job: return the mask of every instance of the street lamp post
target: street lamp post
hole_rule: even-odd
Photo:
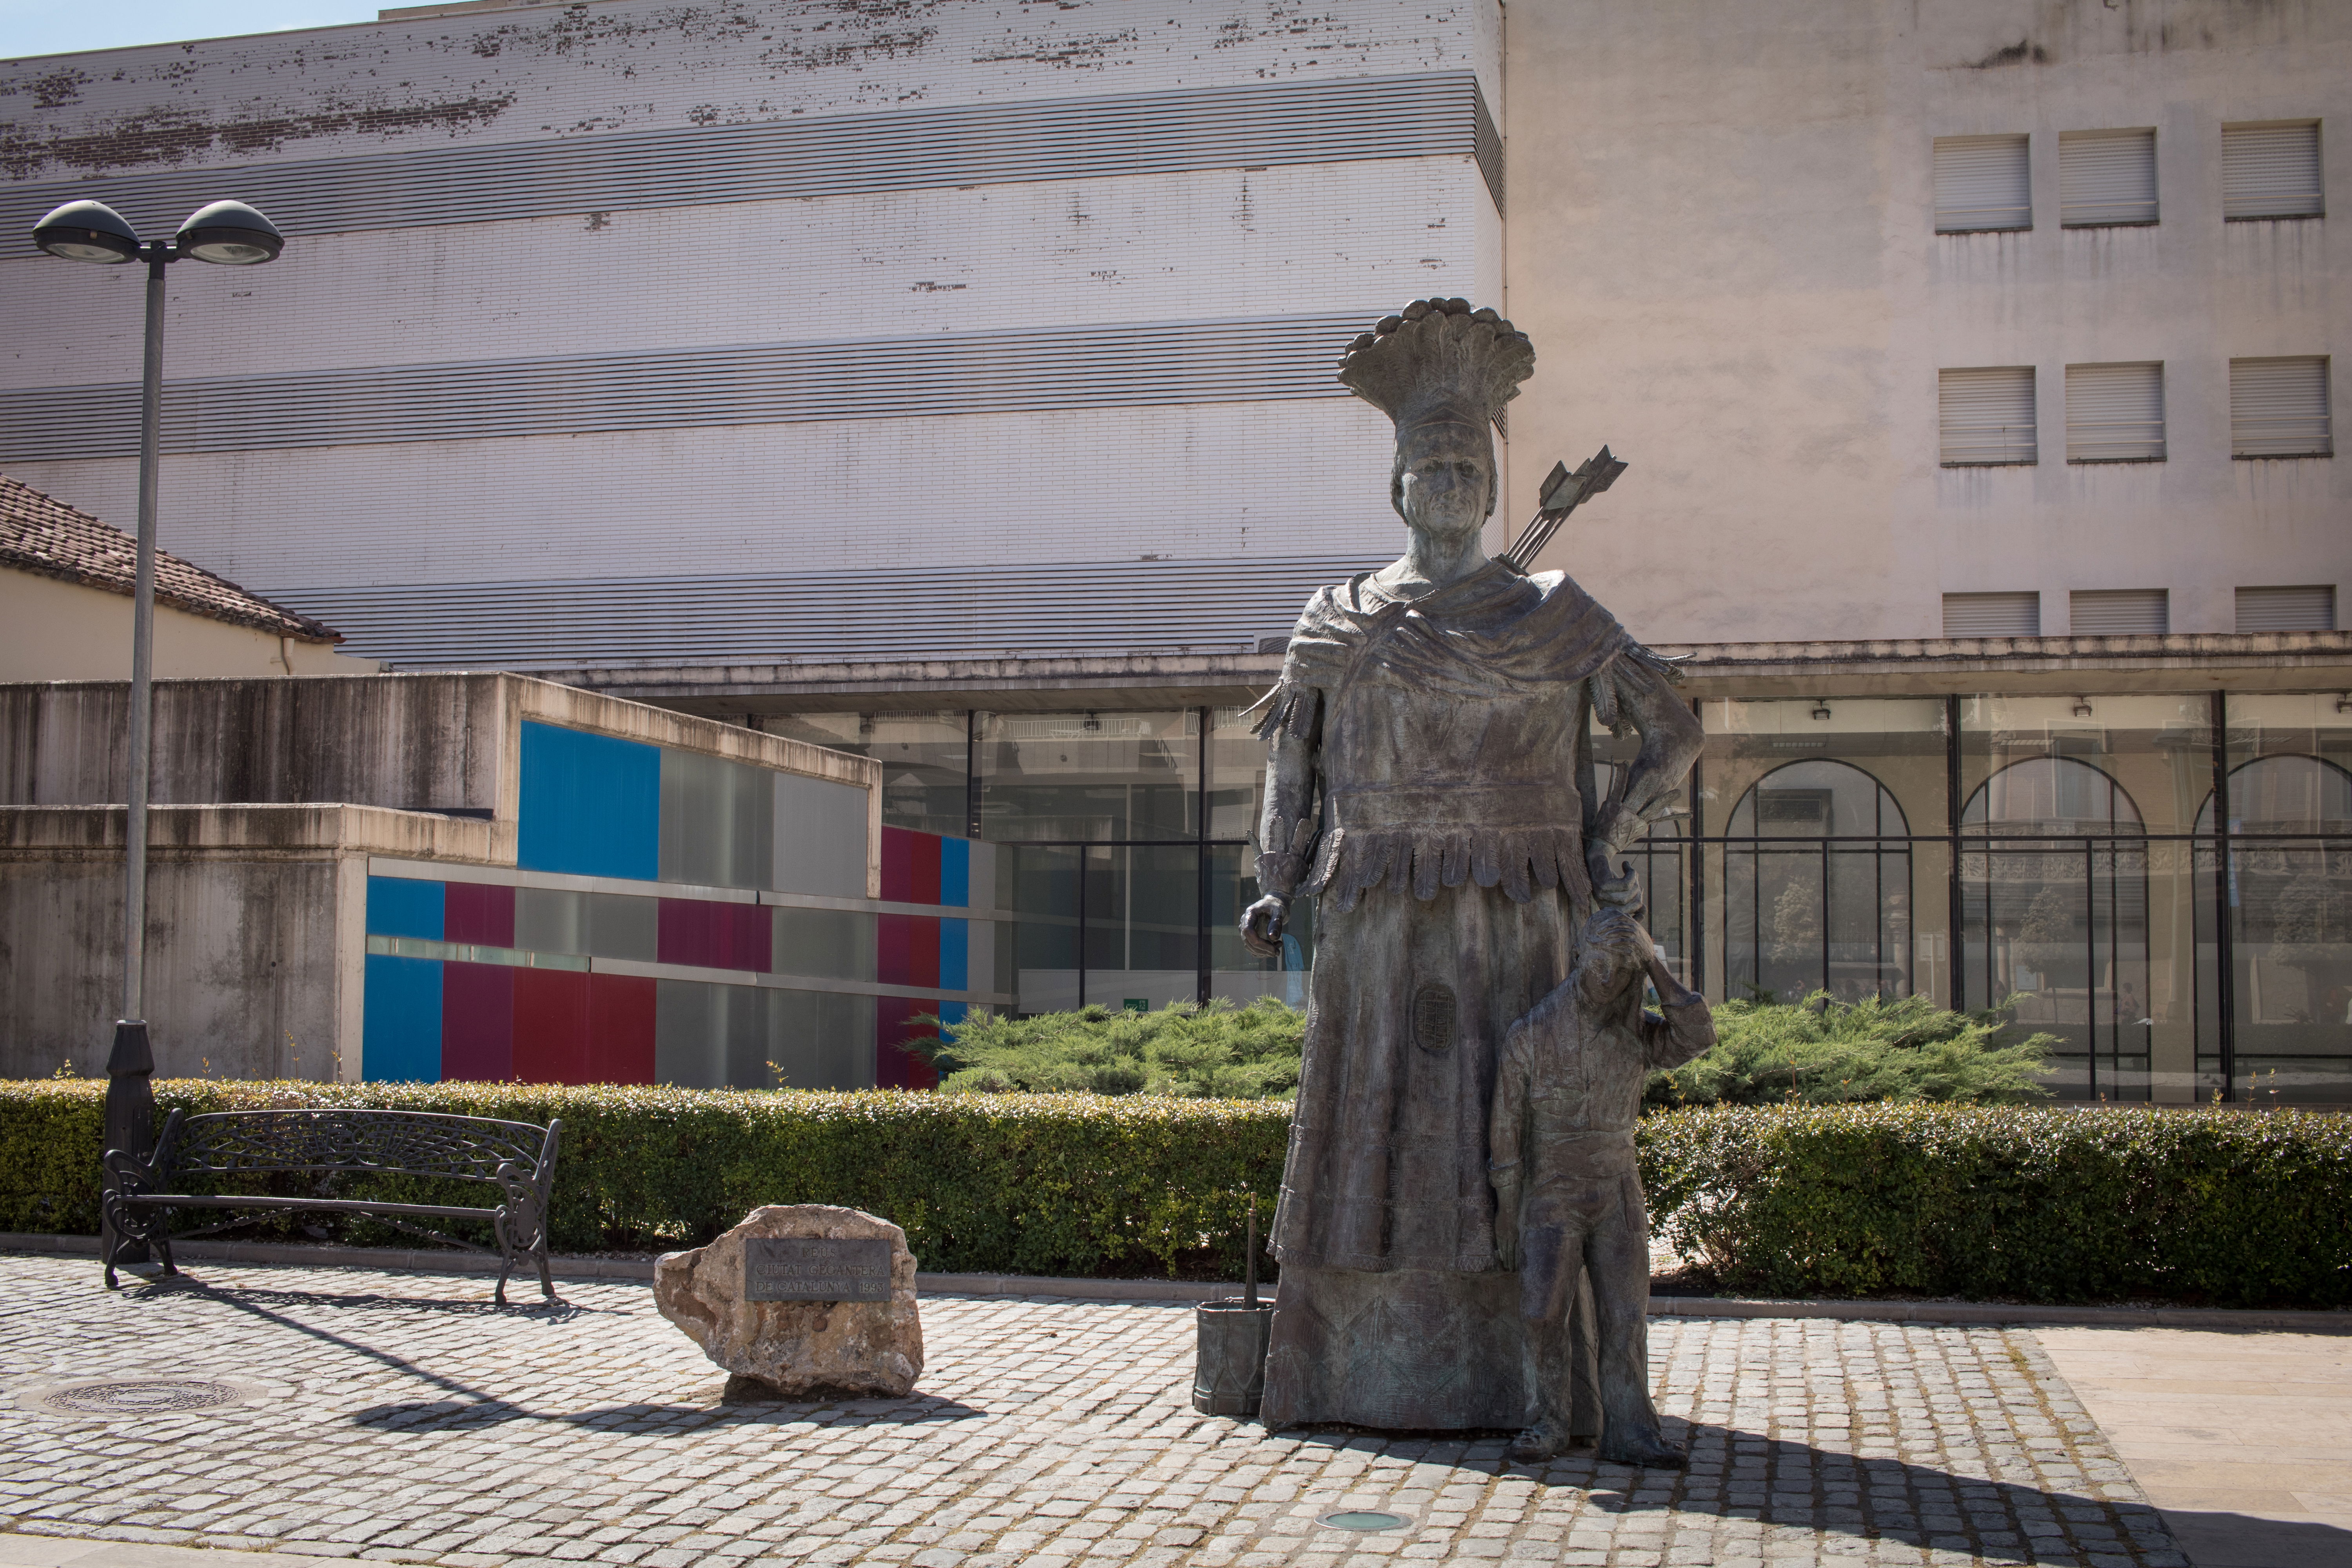
[[[245,203],[215,202],[192,215],[170,242],[142,242],[122,216],[99,202],[83,200],[59,206],[38,222],[32,237],[41,251],[64,259],[113,266],[143,259],[147,267],[131,680],[129,723],[122,1006],[109,1060],[104,1148],[145,1156],[152,1137],[152,1048],[144,1011],[144,945],[152,727],[152,675],[165,268],[184,257],[223,265],[256,265],[274,260],[283,249],[284,237],[266,216]],[[101,1243],[112,1257],[116,1239],[108,1225]]]

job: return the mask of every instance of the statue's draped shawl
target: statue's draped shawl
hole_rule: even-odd
[[[1269,849],[1314,848],[1311,869],[1297,890],[1328,895],[1340,910],[1385,879],[1423,900],[1468,879],[1520,901],[1563,885],[1579,910],[1591,901],[1582,847],[1586,811],[1577,775],[1590,776],[1586,712],[1612,727],[1618,720],[1616,669],[1623,659],[1653,660],[1599,604],[1563,574],[1524,576],[1495,563],[1415,600],[1384,594],[1369,574],[1317,592],[1300,616],[1258,733],[1286,734],[1318,748],[1325,792],[1318,820],[1293,844],[1294,825],[1276,822]],[[1482,713],[1475,729],[1460,716]]]

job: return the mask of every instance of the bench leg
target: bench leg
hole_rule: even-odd
[[[536,1250],[536,1262],[544,1300],[551,1305],[559,1300],[552,1287],[549,1257],[543,1242]]]

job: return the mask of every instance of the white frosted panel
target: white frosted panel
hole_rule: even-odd
[[[775,777],[775,843],[773,887],[780,891],[861,899],[866,895],[867,840],[867,794],[863,788],[779,773]]]

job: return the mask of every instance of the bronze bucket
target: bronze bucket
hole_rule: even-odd
[[[1199,1303],[1196,1309],[1197,1362],[1192,1407],[1202,1414],[1250,1419],[1258,1414],[1263,1394],[1273,1307],[1239,1297]]]

